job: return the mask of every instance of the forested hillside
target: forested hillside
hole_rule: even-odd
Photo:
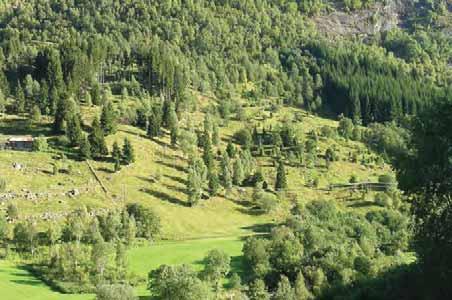
[[[0,1],[0,268],[1,290],[11,299],[69,299],[124,300],[146,299],[179,300],[219,299],[284,300],[339,299],[450,299],[450,249],[452,156],[451,120],[452,82],[452,4],[446,0],[163,0],[56,0]],[[22,290],[18,276],[37,279]]]

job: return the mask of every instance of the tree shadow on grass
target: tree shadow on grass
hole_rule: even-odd
[[[271,231],[276,225],[272,223],[264,223],[262,224],[253,224],[255,225],[241,227],[241,229],[249,230],[257,234],[269,234]]]
[[[184,172],[185,174],[186,170],[185,167],[177,165],[178,164],[173,164],[162,161],[157,161],[158,164],[165,166],[169,168],[172,168],[180,172]]]
[[[375,202],[371,201],[359,201],[361,202],[356,202],[348,205],[348,207],[355,208],[364,208],[369,207],[378,206]]]
[[[7,135],[18,135],[49,136],[52,134],[52,129],[50,124],[42,124],[34,125],[30,127],[28,124],[28,120],[22,119],[0,119],[0,134]]]
[[[166,193],[159,191],[148,189],[143,189],[143,193],[144,192],[156,198],[170,203],[179,205],[187,207],[191,206],[189,204],[189,203],[183,201]]]
[[[260,216],[266,213],[261,209],[256,207],[251,207],[249,208],[237,208],[235,209],[241,213],[246,214],[252,216]]]
[[[165,174],[164,176],[172,180],[184,185],[185,186],[186,186],[188,181],[185,179],[177,176],[167,175]]]
[[[35,279],[24,280],[19,279],[15,280],[12,280],[10,281],[16,284],[26,285],[33,286],[41,285],[44,283],[39,280]]]

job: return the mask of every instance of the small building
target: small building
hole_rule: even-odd
[[[15,137],[11,137],[6,141],[5,145],[5,149],[15,150],[24,151],[32,151],[33,147],[34,138],[31,136],[13,136]]]

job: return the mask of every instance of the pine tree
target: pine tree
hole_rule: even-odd
[[[284,163],[282,160],[280,160],[277,168],[277,172],[275,185],[275,189],[278,190],[283,190],[287,188],[287,183],[285,170]]]
[[[232,158],[234,158],[236,154],[236,149],[232,142],[230,141],[229,141],[226,148],[226,152],[227,152],[229,157]]]
[[[219,129],[218,125],[217,124],[213,124],[212,131],[212,141],[213,145],[218,146],[220,142]]]
[[[211,170],[214,166],[214,159],[212,149],[210,136],[207,134],[204,135],[203,154],[203,160],[208,170]]]
[[[148,119],[148,123],[147,136],[151,138],[159,137],[160,133],[161,122],[158,116],[153,112],[152,111]]]
[[[121,168],[121,161],[122,153],[120,148],[117,142],[115,141],[113,145],[112,152],[111,154],[113,158],[114,162],[114,168],[115,172],[118,172]]]
[[[221,161],[221,175],[222,185],[227,189],[233,188],[232,187],[232,180],[230,163],[230,159],[227,153],[228,152],[224,152]]]
[[[177,124],[176,126],[172,127],[170,131],[170,133],[171,145],[175,146],[177,143],[179,132],[179,128]]]
[[[192,167],[189,170],[187,183],[187,187],[189,199],[188,200],[190,205],[193,206],[197,204],[200,200],[202,195],[202,178],[201,176],[196,169]]]
[[[233,183],[236,185],[240,186],[242,183],[245,177],[244,170],[242,162],[240,158],[237,158],[234,163],[233,166]]]
[[[81,140],[80,139],[79,155],[80,159],[85,160],[91,159],[91,146],[88,139],[86,135],[83,134]]]
[[[116,132],[117,128],[116,112],[115,111],[113,105],[111,101],[106,101],[103,106],[100,120],[101,126],[103,130],[105,135],[113,134]]]
[[[132,145],[129,139],[126,137],[124,140],[123,149],[122,153],[123,159],[125,164],[128,165],[134,162],[135,160],[134,150]]]
[[[209,183],[208,184],[209,190],[209,194],[212,196],[218,195],[217,194],[220,187],[220,184],[217,172],[213,170],[208,174]]]
[[[20,83],[19,81],[17,88],[16,94],[15,111],[19,114],[24,113],[26,101],[24,92]]]
[[[68,104],[66,98],[62,97],[62,98],[57,99],[55,111],[54,115],[54,119],[53,128],[54,132],[58,133],[63,131],[65,126],[65,122],[67,111]]]
[[[73,115],[68,117],[68,119],[66,127],[66,134],[70,142],[71,146],[78,146],[83,136],[83,134],[80,123],[80,117],[77,115],[73,114]]]
[[[93,121],[92,126],[92,131],[90,135],[89,136],[89,142],[91,146],[91,152],[92,156],[97,158],[98,157],[108,154],[108,150],[106,144],[104,135],[103,131],[100,126],[97,116]]]

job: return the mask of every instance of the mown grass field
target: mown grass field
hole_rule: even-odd
[[[158,243],[152,246],[135,248],[130,250],[128,254],[129,270],[133,273],[142,277],[147,278],[149,271],[156,269],[163,264],[172,265],[187,264],[192,265],[195,270],[200,271],[203,269],[203,259],[210,250],[216,249],[220,249],[231,255],[231,271],[239,274],[243,271],[242,264],[242,250],[244,239],[241,237],[226,237],[224,238],[213,238],[190,240],[185,241],[167,242]],[[142,285],[137,288],[137,294],[141,296],[146,296],[150,294],[145,285]]]

